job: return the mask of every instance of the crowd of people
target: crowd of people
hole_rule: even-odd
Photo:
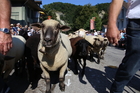
[[[126,34],[126,30],[120,30],[120,40],[118,40],[118,47],[120,48],[124,48],[125,49],[127,45],[126,42],[127,38]]]
[[[27,25],[24,26],[24,27],[19,23],[15,24],[11,24],[10,26],[10,30],[12,35],[19,35],[20,33],[20,31],[27,31],[27,35],[30,36],[34,35],[35,34],[39,34],[39,31],[36,30],[31,27],[30,27]]]
[[[97,31],[95,30],[91,32],[90,31],[86,32],[87,37],[89,35],[97,36],[98,35],[103,35],[101,36],[106,37],[106,33],[102,31]]]

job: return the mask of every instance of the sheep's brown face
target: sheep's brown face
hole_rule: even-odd
[[[59,24],[56,26],[48,26],[43,28],[42,31],[43,35],[42,33],[43,37],[43,46],[47,47],[51,47],[55,45],[56,45],[56,44],[58,40],[57,41],[58,37],[59,33],[58,35],[59,31]]]
[[[47,48],[55,46],[60,40],[59,41],[60,37],[60,30],[63,31],[67,31],[71,28],[69,27],[64,25],[60,25],[58,21],[51,19],[50,20],[46,20],[41,23],[36,23],[32,24],[33,29],[35,27],[41,29],[41,40],[44,47],[49,47]]]

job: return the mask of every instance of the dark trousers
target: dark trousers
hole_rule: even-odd
[[[119,67],[116,73],[115,80],[112,85],[111,88],[110,93],[122,93],[124,89],[124,88],[126,85],[132,78],[135,74],[140,68],[140,19],[129,19],[128,21],[127,30],[126,28],[127,40],[127,44],[125,56],[122,61],[122,62]],[[136,83],[138,83],[137,81]]]

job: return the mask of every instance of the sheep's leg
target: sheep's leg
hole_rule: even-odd
[[[82,65],[81,59],[79,57],[78,61],[79,60],[80,65]]]
[[[27,74],[28,72],[27,76],[28,74],[28,79],[30,83],[33,83],[34,79],[34,75],[35,77],[34,72],[35,74],[34,69],[34,62],[33,64],[34,61],[32,57],[31,56],[27,58]]]
[[[14,67],[14,64],[10,64],[6,62],[6,66],[4,67],[6,67],[5,72],[3,77],[6,82],[8,79],[9,74],[10,74]],[[12,62],[14,62],[13,60]]]
[[[59,86],[61,91],[65,91],[65,88],[64,79],[65,81],[64,76],[63,78],[59,78]]]
[[[98,53],[97,56],[98,54],[97,64],[101,63],[100,62],[100,59],[101,55],[99,51]]]
[[[65,80],[64,75],[65,72],[68,64],[68,62],[65,62],[64,66],[60,69],[59,78],[59,86],[61,91],[65,91],[65,87],[64,80]]]
[[[83,60],[84,64],[83,65],[82,76],[83,77],[85,73],[86,61],[85,57]]]
[[[78,74],[78,63],[76,58],[74,58],[75,69],[75,73],[73,74]]]
[[[10,68],[6,70],[3,77],[5,81],[8,81],[8,77],[10,73],[12,70],[12,68]]]
[[[104,48],[101,52],[101,59],[104,59],[104,50],[105,52]]]
[[[94,61],[93,57],[94,53],[93,50],[90,50],[90,61],[93,62]]]
[[[51,93],[54,93],[54,89],[56,86],[56,84],[52,84],[51,91]]]
[[[45,76],[46,88],[46,93],[51,93],[51,89],[50,76],[46,69],[43,67],[41,63],[40,62],[40,66]]]
[[[51,93],[51,89],[50,78],[45,78],[46,84],[46,93]]]

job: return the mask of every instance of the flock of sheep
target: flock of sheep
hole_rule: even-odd
[[[46,85],[46,93],[52,93],[55,86],[55,84],[51,85],[53,81],[51,80],[53,72],[57,72],[58,81],[59,85],[61,91],[65,91],[65,86],[64,82],[65,78],[65,73],[68,67],[68,60],[75,55],[77,50],[72,50],[78,46],[74,45],[72,47],[72,38],[82,37],[80,39],[75,42],[75,44],[79,44],[79,49],[81,48],[80,52],[81,51],[85,51],[86,49],[87,54],[85,52],[86,56],[86,60],[88,54],[92,60],[93,58],[93,54],[95,54],[98,56],[97,61],[98,65],[100,63],[100,59],[105,57],[104,56],[104,52],[109,42],[108,42],[107,38],[105,38],[99,35],[97,36],[87,36],[83,34],[85,32],[79,32],[82,33],[77,36],[71,35],[70,37],[67,35],[60,32],[63,31],[67,31],[71,28],[65,25],[61,25],[58,21],[50,19],[51,20],[46,20],[41,23],[35,23],[31,25],[36,28],[40,29],[40,35],[35,35],[30,37],[26,40],[21,36],[12,36],[13,40],[13,46],[6,56],[0,54],[0,76],[4,78],[5,80],[8,79],[8,76],[15,66],[16,63],[21,59],[25,61],[26,59],[26,63],[24,62],[23,66],[27,66],[28,74],[28,78],[30,82],[33,82],[34,77],[36,68],[41,68],[42,71],[45,79]],[[81,46],[80,45],[79,41],[82,42],[87,42]],[[15,73],[18,69],[15,68]],[[77,55],[82,55],[80,54],[79,54]],[[86,44],[89,43],[88,45]]]

